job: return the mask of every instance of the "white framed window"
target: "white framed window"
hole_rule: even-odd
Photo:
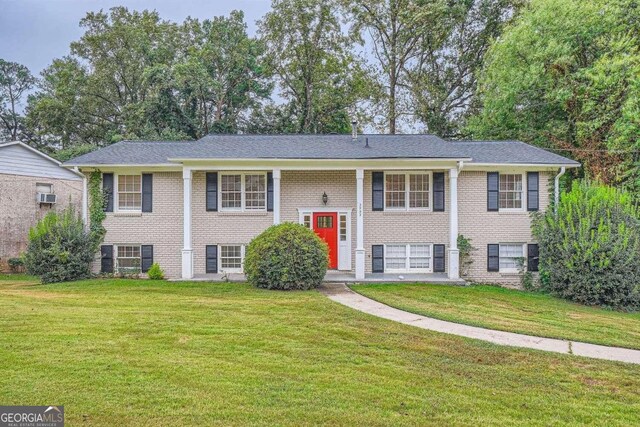
[[[117,203],[117,209],[120,211],[142,211],[142,175],[117,175],[117,189],[116,193]]]
[[[139,273],[141,269],[141,245],[114,245],[115,258],[115,271],[119,273]]]
[[[385,172],[385,189],[384,193],[385,203],[385,210],[431,210],[432,176],[430,172]]]
[[[313,229],[312,224],[312,218],[311,214],[304,214],[303,217],[303,225],[308,228],[311,229]]]
[[[266,173],[222,173],[220,179],[220,203],[221,211],[266,211],[267,181],[267,177]]]
[[[523,200],[523,186],[524,178],[522,173],[499,173],[499,210],[505,211],[514,210],[522,210],[524,205]]]
[[[524,260],[525,248],[525,243],[499,243],[499,271],[507,273],[515,273],[519,272]]]
[[[384,246],[385,272],[432,272],[432,260],[433,244],[388,244]]]
[[[36,183],[36,192],[39,193],[48,194],[52,194],[53,192],[53,184],[45,183]]]
[[[245,251],[244,245],[237,245],[219,245],[219,260],[220,270],[223,272],[234,272],[241,273],[243,270],[243,266]]]
[[[342,243],[343,242],[347,240],[347,215],[343,214],[339,214],[339,239]]]

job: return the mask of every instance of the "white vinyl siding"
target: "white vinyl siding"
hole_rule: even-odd
[[[45,178],[71,180],[78,181],[82,178],[69,170],[62,167],[54,161],[18,144],[11,143],[4,145],[0,142],[0,174],[40,177]]]
[[[387,244],[384,249],[385,267],[385,272],[397,272],[401,273],[422,272],[431,272],[433,261],[433,244]]]

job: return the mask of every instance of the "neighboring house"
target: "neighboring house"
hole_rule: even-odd
[[[64,166],[78,168],[85,173],[99,169],[103,175],[103,188],[109,193],[104,244],[102,248],[100,268],[107,273],[142,266],[143,272],[156,260],[171,278],[216,278],[219,273],[241,272],[247,243],[270,225],[287,221],[299,223],[315,230],[330,246],[330,267],[354,279],[404,276],[407,280],[417,273],[458,280],[459,272],[458,234],[468,237],[475,248],[468,278],[476,281],[517,282],[518,263],[523,258],[531,270],[537,268],[537,247],[531,235],[530,212],[547,209],[553,178],[566,168],[580,166],[572,160],[517,141],[448,142],[432,135],[363,135],[354,139],[349,135],[211,135],[193,142],[121,142],[68,161]]]
[[[57,211],[65,208],[70,204],[76,205],[79,214],[82,206],[83,184],[82,175],[62,167],[58,161],[20,142],[0,143],[0,269],[6,269],[7,259],[19,256],[27,247],[29,229],[33,226],[49,211]]]

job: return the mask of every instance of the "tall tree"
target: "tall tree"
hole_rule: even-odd
[[[413,110],[417,120],[426,125],[427,130],[443,137],[454,138],[460,137],[466,118],[474,112],[473,102],[477,87],[477,76],[483,62],[484,56],[491,43],[500,33],[505,24],[513,17],[523,0],[464,0],[452,1],[445,5],[439,0],[426,0],[419,12],[430,15],[432,24],[427,26],[416,48],[415,58],[407,62],[404,68],[411,94]],[[418,16],[417,20],[425,20]]]
[[[637,191],[640,187],[636,152],[640,149],[640,28],[636,2],[632,0],[588,0],[534,0],[490,49],[481,80],[482,112],[470,122],[469,131],[476,138],[516,138],[572,155],[584,165],[587,175],[610,184],[624,183]]]
[[[351,33],[365,43],[367,37],[372,45],[374,58],[377,63],[379,86],[382,90],[378,97],[381,102],[381,112],[383,119],[383,126],[388,133],[395,134],[398,130],[398,120],[409,113],[409,107],[407,85],[403,75],[406,64],[413,59],[417,53],[420,41],[427,28],[429,15],[422,10],[421,2],[417,0],[343,0],[343,5],[352,20]]]
[[[0,121],[4,132],[10,140],[18,140],[19,135],[22,122],[22,118],[19,112],[19,107],[24,95],[35,85],[36,80],[32,75],[28,68],[23,65],[14,62],[10,62],[0,59]]]
[[[350,51],[350,40],[341,30],[340,20],[336,12],[338,4],[332,0],[273,0],[271,10],[259,24],[259,32],[266,46],[269,70],[279,84],[281,98],[285,99],[285,106],[270,108],[269,114],[276,116],[288,115],[292,123],[288,131],[304,133],[350,132],[350,115],[366,97],[368,83],[360,62]]]
[[[107,144],[125,138],[144,137],[149,131],[145,110],[151,91],[150,84],[145,78],[145,70],[158,64],[170,64],[180,57],[177,51],[177,25],[161,20],[156,12],[131,12],[123,7],[114,7],[108,12],[90,12],[79,22],[85,31],[81,39],[71,44],[71,55],[60,60],[56,60],[43,74],[44,83],[39,94],[33,97],[29,105],[30,123],[49,124],[38,129],[40,136],[51,139],[53,144],[61,144],[65,147],[86,142],[99,145]]]
[[[217,17],[212,20],[199,21],[194,19],[187,20],[182,28],[187,40],[186,61],[177,64],[174,69],[176,86],[184,100],[184,105],[195,109],[199,136],[210,133],[235,132],[242,129],[252,108],[258,105],[259,101],[268,97],[271,92],[271,85],[267,80],[261,58],[264,52],[263,43],[248,36],[243,12],[233,10],[229,17]]]

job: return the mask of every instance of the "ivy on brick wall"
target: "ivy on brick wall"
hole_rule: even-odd
[[[97,170],[89,173],[88,184],[89,210],[89,229],[94,248],[94,251],[97,251],[104,238],[106,231],[102,224],[106,216],[106,215],[104,210],[107,198],[102,189],[102,175],[101,171]]]

